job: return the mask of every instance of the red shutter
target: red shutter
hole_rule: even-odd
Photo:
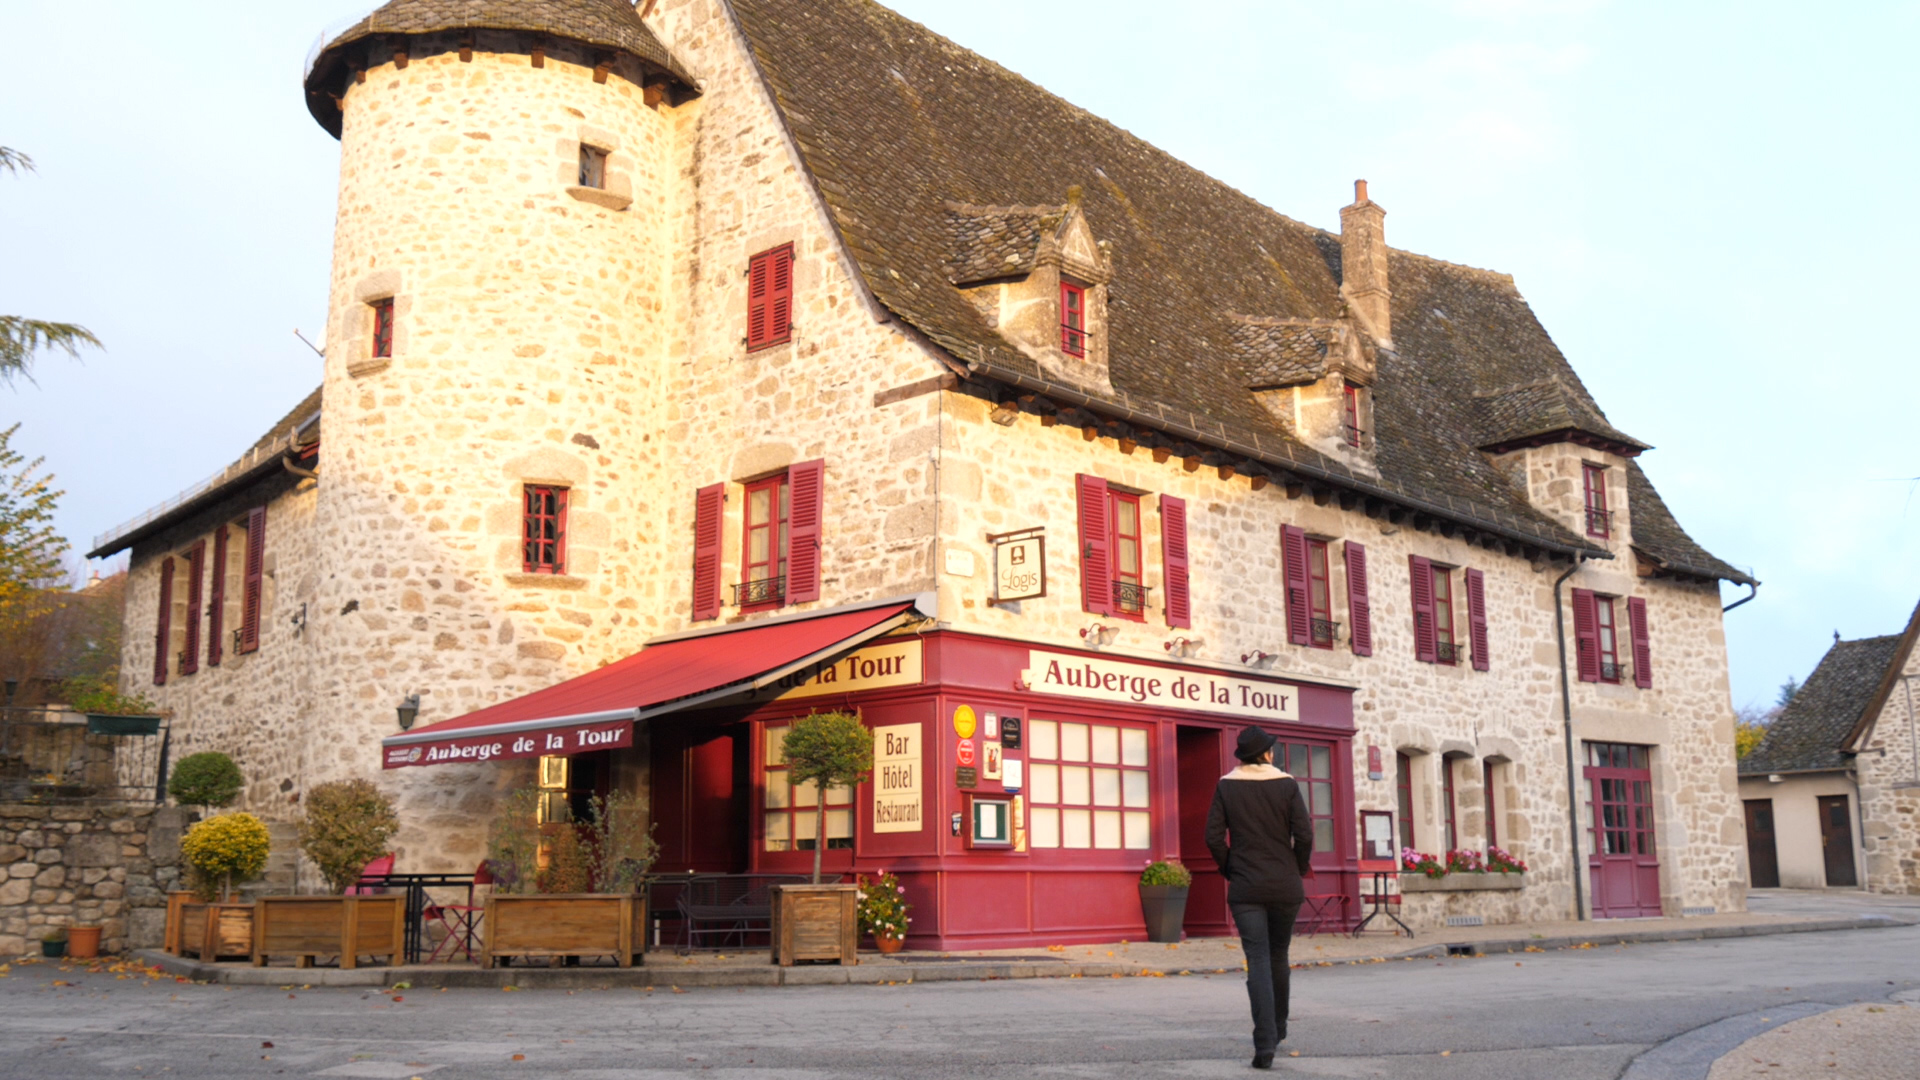
[[[1652,687],[1650,643],[1646,601],[1642,598],[1628,598],[1627,605],[1630,627],[1633,662],[1633,676],[1635,687],[1648,688]]]
[[[1437,637],[1431,560],[1418,556],[1409,556],[1416,659],[1423,662],[1437,662]]]
[[[789,470],[790,500],[788,567],[785,598],[788,603],[818,601],[821,591],[821,549],[824,459],[794,464]]]
[[[568,524],[567,515],[569,488],[553,488],[555,542],[553,563],[551,569],[552,574],[565,574],[567,565],[567,532]]]
[[[1600,682],[1600,660],[1598,648],[1598,631],[1595,594],[1590,590],[1576,588],[1572,592],[1572,600],[1576,645],[1576,663],[1579,679],[1584,682]]]
[[[203,578],[205,567],[206,544],[203,540],[197,542],[186,554],[188,576],[186,604],[185,608],[188,620],[185,629],[183,648],[179,663],[180,674],[197,673],[199,663],[201,606],[203,594]]]
[[[207,662],[208,666],[219,666],[223,657],[224,609],[226,597],[227,554],[229,529],[224,523],[215,532],[207,615],[208,627]]]
[[[264,573],[265,507],[259,507],[249,511],[244,570],[242,622],[238,652],[251,653],[259,648],[262,595]]]
[[[153,678],[154,685],[165,685],[168,674],[168,652],[170,645],[172,594],[174,559],[170,556],[163,560],[160,569],[160,575]]]
[[[1108,487],[1104,479],[1080,473],[1077,478],[1081,579],[1084,610],[1096,614],[1112,614],[1114,609],[1111,564],[1111,534]]]
[[[1191,612],[1186,501],[1176,497],[1162,495],[1159,500],[1162,517],[1162,541],[1166,616],[1169,627],[1179,629],[1191,629]]]
[[[696,491],[696,503],[692,618],[698,622],[718,617],[721,606],[721,567],[723,546],[724,484],[715,484]]]
[[[1290,525],[1282,525],[1284,575],[1289,642],[1298,645],[1311,645],[1311,611],[1307,540],[1304,530]]]
[[[1490,666],[1488,629],[1485,605],[1483,572],[1476,569],[1467,569],[1464,574],[1467,596],[1470,645],[1472,653],[1472,667],[1479,671],[1488,671]]]
[[[790,337],[792,294],[793,248],[791,244],[752,256],[748,276],[748,348],[752,349],[784,342]]]
[[[1353,654],[1359,656],[1371,656],[1373,651],[1366,556],[1365,546],[1348,540],[1344,546],[1346,566],[1350,624],[1350,642]]]

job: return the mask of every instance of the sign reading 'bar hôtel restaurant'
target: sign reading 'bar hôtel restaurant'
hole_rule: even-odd
[[[1277,721],[1298,721],[1300,712],[1295,687],[1191,670],[1173,670],[1148,665],[1029,650],[1029,668],[1021,676],[1027,687],[1038,692],[1113,702],[1257,717]]]
[[[453,737],[431,743],[387,747],[384,765],[387,769],[464,762],[481,762],[555,755],[570,755],[589,751],[622,748],[632,746],[633,724],[631,719],[513,734],[500,734]]]

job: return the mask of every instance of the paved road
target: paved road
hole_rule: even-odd
[[[733,1080],[860,1078],[1212,1077],[1248,1075],[1244,993],[1239,975],[858,987],[557,992],[405,991],[193,986],[36,966],[16,967],[0,983],[0,1078],[328,1076],[376,1078],[644,1078],[694,1073]],[[1455,1078],[1703,1078],[1714,1057],[1767,1027],[1841,1003],[1878,1002],[1920,987],[1920,925],[1886,929],[1312,969],[1296,973],[1294,1036],[1279,1069],[1313,1076]]]

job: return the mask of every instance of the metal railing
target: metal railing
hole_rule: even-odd
[[[1630,677],[1630,670],[1628,665],[1615,662],[1602,661],[1599,666],[1599,673],[1602,681],[1611,682],[1620,682]]]
[[[785,576],[777,576],[739,583],[734,586],[734,605],[740,607],[745,607],[780,603],[784,598]]]
[[[1311,618],[1311,641],[1317,645],[1331,645],[1336,641],[1341,623],[1329,619]]]
[[[0,707],[0,801],[36,803],[157,803],[164,800],[170,744],[170,729],[163,717],[88,715],[57,707]]]
[[[1133,582],[1115,579],[1113,583],[1113,601],[1117,609],[1123,614],[1134,615],[1144,613],[1150,592],[1149,587]]]
[[[1467,659],[1468,654],[1465,646],[1459,643],[1450,641],[1437,641],[1436,646],[1436,659],[1442,663],[1457,663]]]
[[[1611,523],[1612,511],[1590,507],[1585,509],[1587,534],[1599,538],[1609,538],[1611,534]]]

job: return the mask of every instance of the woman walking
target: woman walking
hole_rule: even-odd
[[[1286,1039],[1289,1010],[1289,947],[1295,919],[1305,897],[1302,878],[1312,876],[1313,826],[1300,786],[1292,777],[1272,764],[1276,736],[1251,726],[1240,733],[1234,754],[1242,763],[1218,782],[1209,813],[1206,837],[1210,853],[1229,883],[1227,897],[1247,961],[1247,985],[1254,1024],[1254,1069],[1270,1069],[1279,1043]]]

